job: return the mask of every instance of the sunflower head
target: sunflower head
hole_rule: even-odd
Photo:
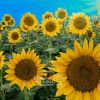
[[[88,30],[87,33],[89,38],[94,38],[96,34],[91,30]]]
[[[30,13],[27,13],[23,15],[20,21],[20,26],[22,24],[30,30],[34,29],[34,28],[37,24],[38,22],[35,16],[36,15],[34,15]]]
[[[22,90],[26,87],[27,87],[29,91],[30,89],[31,88],[37,85],[41,85],[41,80],[45,80],[43,79],[45,78],[41,77],[45,75],[45,71],[43,69],[45,65],[40,63],[42,62],[41,61],[34,51],[34,48],[31,52],[30,49],[26,52],[25,52],[24,48],[21,53],[22,54],[14,54],[13,52],[13,58],[11,59],[10,60],[7,65],[8,65],[8,68],[10,68],[5,71],[9,74],[5,75],[5,77],[6,79],[12,82],[11,83],[11,84],[15,84],[19,85],[19,86],[21,89]]]
[[[13,43],[14,44],[19,43],[21,39],[21,35],[19,29],[16,28],[16,29],[11,30],[8,34],[8,39],[9,43]]]
[[[69,23],[69,29],[70,29],[72,33],[78,33],[80,35],[85,34],[89,28],[91,28],[90,24],[90,20],[88,16],[84,15],[84,13],[77,13],[79,14],[74,13],[70,18]]]
[[[52,79],[52,80],[58,82],[57,87],[57,91],[56,96],[59,96],[63,94],[66,95],[67,100],[91,100],[93,99],[89,99],[93,97],[95,98],[92,100],[97,100],[97,98],[100,98],[100,94],[99,96],[100,90],[100,44],[98,44],[94,49],[93,44],[93,42],[91,38],[89,44],[86,38],[83,44],[83,46],[79,46],[81,45],[76,41],[75,40],[74,46],[74,50],[68,49],[67,48],[66,53],[60,53],[61,55],[60,57],[56,57],[56,61],[54,60],[50,62],[54,65],[54,68],[48,68],[50,69],[56,72],[58,72],[57,73],[49,78]],[[87,98],[88,96],[88,99]]]
[[[6,13],[3,17],[3,21],[6,21],[4,22],[9,23],[12,17],[11,15],[7,14]]]
[[[20,29],[23,33],[24,32],[26,33],[30,30],[22,24],[20,25]]]
[[[1,25],[0,28],[2,31],[6,30],[6,25]]]
[[[0,51],[0,70],[1,70],[4,64],[5,57],[3,55],[3,51]]]
[[[60,22],[65,22],[68,17],[68,14],[65,9],[59,8],[58,9],[56,12],[56,15],[59,19]]]
[[[15,21],[14,18],[11,18],[10,22],[9,23],[10,26],[14,26],[15,25]]]
[[[50,12],[45,12],[42,16],[43,19],[48,19],[53,17],[53,14]]]
[[[42,25],[42,30],[44,34],[49,36],[52,37],[57,35],[57,34],[60,30],[60,25],[57,19],[53,18],[48,18],[50,19],[43,20]]]

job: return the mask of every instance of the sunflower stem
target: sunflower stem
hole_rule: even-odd
[[[1,89],[3,85],[3,78],[2,73],[3,75],[3,69],[1,69],[1,74],[0,75],[1,75],[0,79],[1,83]],[[5,100],[5,94],[3,89],[1,95],[1,100]]]
[[[25,96],[25,100],[29,100],[29,97],[27,88],[25,88],[24,91]]]
[[[82,47],[83,41],[83,40],[82,36],[79,37],[80,44]]]
[[[30,32],[28,32],[27,35],[28,41],[27,39],[28,48],[31,48],[31,44],[30,41],[31,43],[30,38],[31,40],[30,36]]]
[[[48,48],[51,48],[52,42],[51,41],[51,37],[48,37]],[[51,60],[52,54],[49,50],[48,54],[49,52],[49,60]]]

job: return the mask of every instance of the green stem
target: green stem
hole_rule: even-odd
[[[0,77],[1,81],[1,88],[3,85],[3,78],[2,74],[3,70],[1,68],[1,79]],[[1,99],[4,100],[5,100],[5,95],[4,90],[2,90]]]
[[[51,41],[51,37],[48,37],[48,48],[51,48],[52,42]],[[48,54],[49,52],[49,60],[51,60],[52,54],[49,50]]]
[[[28,91],[26,87],[24,90],[25,100],[29,100]]]
[[[80,43],[81,47],[83,43],[83,41],[82,36],[79,37]]]
[[[28,48],[32,48],[31,47],[30,41],[31,43],[30,36],[30,32],[28,32],[27,35],[28,41],[27,39]]]

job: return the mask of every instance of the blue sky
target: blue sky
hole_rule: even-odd
[[[3,14],[7,13],[12,15],[15,19],[17,24],[19,24],[20,18],[24,13],[29,12],[30,12],[36,15],[39,21],[41,21],[41,15],[46,11],[48,11],[55,12],[57,8],[62,7],[60,8],[65,8],[70,16],[72,13],[73,12],[85,12],[86,14],[91,16],[92,15],[96,15],[97,13],[97,3],[100,2],[100,0],[1,0],[0,3],[0,19],[2,18]]]

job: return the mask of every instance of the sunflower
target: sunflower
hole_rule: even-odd
[[[57,14],[55,15],[59,18],[59,22],[65,22],[68,17],[68,14],[65,9],[59,8],[58,9],[55,14]]]
[[[87,33],[89,38],[94,38],[96,34],[91,30],[88,30]]]
[[[9,23],[10,26],[14,26],[15,25],[15,21],[14,18],[11,18],[10,22]]]
[[[39,24],[35,26],[34,30],[36,31],[39,30],[37,31],[42,31],[42,26],[43,25]]]
[[[11,85],[16,84],[21,88],[22,91],[26,86],[28,89],[29,90],[33,87],[37,85],[41,85],[41,81],[45,79],[43,77],[45,74],[45,70],[43,70],[43,69],[45,65],[40,63],[42,62],[41,61],[34,51],[34,48],[31,52],[30,49],[29,49],[27,53],[26,53],[24,49],[23,49],[20,55],[19,53],[17,54],[13,54],[13,59],[10,59],[10,60],[7,65],[8,65],[8,68],[10,68],[5,71],[9,74],[5,75],[6,80],[8,80],[12,82],[10,83]]]
[[[91,38],[89,44],[88,43],[87,39],[85,39],[83,44],[83,48],[77,41],[75,41],[74,46],[74,50],[68,49],[67,48],[66,53],[60,53],[61,55],[60,57],[56,57],[56,61],[52,60],[51,63],[56,67],[52,68],[50,67],[49,69],[58,73],[50,77],[51,80],[58,82],[57,87],[56,97],[57,96],[59,96],[63,94],[66,95],[66,100],[99,100],[100,98],[100,44],[98,44],[94,49],[93,46],[93,42]]]
[[[34,28],[38,23],[37,19],[36,18],[33,14],[29,13],[27,13],[23,15],[20,21],[20,24],[22,24],[27,28],[30,30],[34,29]]]
[[[51,18],[43,20],[42,25],[42,30],[44,34],[49,36],[52,37],[57,35],[57,34],[60,30],[60,25],[57,19],[53,18]]]
[[[7,23],[7,25],[10,21],[12,17],[11,15],[7,14],[6,13],[3,17],[3,21]]]
[[[3,51],[0,51],[0,70],[1,70],[4,64],[5,57],[3,55]]]
[[[1,25],[0,28],[0,30],[3,30],[1,31],[6,30],[6,25]]]
[[[74,13],[70,18],[69,23],[69,29],[70,29],[72,33],[78,33],[80,35],[85,34],[90,27],[91,29],[90,23],[91,25],[90,21],[90,18],[83,13],[77,13],[79,14]]]
[[[23,32],[27,33],[29,31],[28,28],[21,24],[20,26],[20,30]]]
[[[19,43],[21,39],[21,35],[19,29],[16,28],[16,29],[11,30],[8,34],[8,39],[9,43],[13,43],[14,44]]]
[[[53,14],[50,12],[45,12],[42,16],[43,19],[48,19],[53,17]]]
[[[7,26],[7,23],[3,21],[2,20],[1,25]]]
[[[68,26],[65,28],[65,29],[67,33],[71,33],[71,32]]]

